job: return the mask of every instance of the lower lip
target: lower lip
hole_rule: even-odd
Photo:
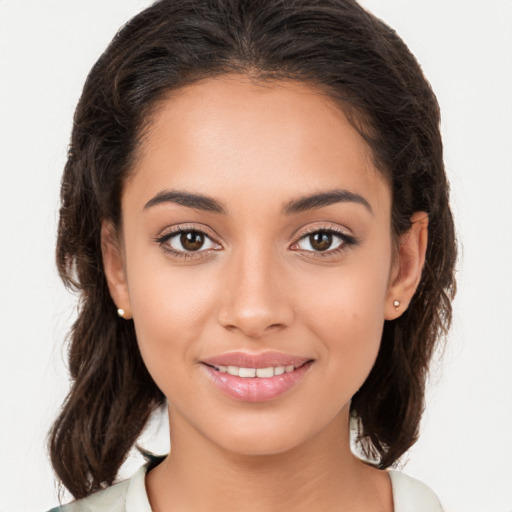
[[[206,365],[201,365],[207,372],[212,383],[221,391],[231,398],[241,401],[250,402],[263,402],[272,400],[278,398],[301,382],[312,364],[312,360],[291,372],[268,378],[245,378],[231,375],[227,373],[218,371],[211,367]]]

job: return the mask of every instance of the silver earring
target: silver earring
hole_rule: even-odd
[[[399,310],[400,302],[401,301],[395,300],[393,302],[393,306],[395,307],[395,311],[398,311]]]
[[[119,317],[124,318],[125,312],[122,308],[118,308],[120,309],[117,309],[117,313]]]

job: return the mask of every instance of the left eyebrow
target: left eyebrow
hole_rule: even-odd
[[[305,196],[287,203],[283,208],[283,213],[286,215],[292,215],[312,209],[322,208],[337,203],[351,202],[363,205],[373,216],[373,211],[369,202],[361,195],[342,189],[337,189],[328,191],[316,193],[312,195]]]

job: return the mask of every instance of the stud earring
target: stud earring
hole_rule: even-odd
[[[395,300],[393,302],[393,306],[395,307],[395,311],[398,311],[399,310],[400,302],[401,301]]]
[[[118,308],[120,309],[117,309],[117,313],[119,317],[124,318],[125,312],[122,308]]]

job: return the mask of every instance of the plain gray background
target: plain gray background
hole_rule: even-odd
[[[446,159],[461,250],[458,266],[459,293],[455,303],[454,327],[448,338],[443,360],[434,365],[420,440],[404,459],[406,472],[428,483],[439,495],[447,512],[512,512],[512,498],[512,274],[512,0],[365,0],[363,4],[394,27],[418,58],[441,103]],[[60,284],[53,264],[60,175],[64,164],[73,111],[88,71],[120,25],[150,2],[141,0],[0,0],[0,414],[0,512],[43,511],[57,504],[54,481],[45,449],[45,435],[68,387],[63,340],[74,315],[74,299]],[[167,444],[164,427],[150,430],[144,438],[149,448],[163,451]],[[128,476],[140,461],[131,457],[121,473]]]

